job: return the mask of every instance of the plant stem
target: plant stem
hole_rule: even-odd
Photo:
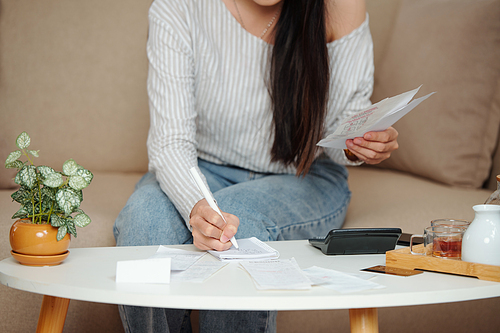
[[[29,154],[24,150],[26,149],[22,149],[23,154],[27,157],[28,161],[31,165],[34,165],[33,161],[30,159]]]
[[[32,191],[33,193],[33,189],[30,189],[31,193],[30,198],[31,196],[32,210],[33,213],[32,218],[32,223],[35,224],[36,224],[35,213],[35,202],[33,198]]]
[[[51,217],[53,210],[54,204],[52,201],[50,210],[48,214],[47,222],[50,224]]]
[[[44,213],[42,211],[42,202],[41,187],[40,180],[38,172],[36,172],[37,183],[39,198],[39,209],[40,213]],[[40,224],[42,221],[42,217],[40,217]]]

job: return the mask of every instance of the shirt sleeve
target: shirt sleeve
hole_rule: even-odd
[[[171,24],[150,13],[150,21],[147,51],[149,62],[149,67],[147,84],[150,113],[150,126],[147,143],[149,162],[149,171],[155,174],[161,188],[175,206],[185,221],[187,226],[191,230],[189,223],[189,215],[192,208],[202,197],[192,180],[188,169],[197,166],[196,116],[194,94],[194,74],[193,55],[189,45],[189,35],[188,30],[181,19],[177,20],[179,26],[174,30]]]

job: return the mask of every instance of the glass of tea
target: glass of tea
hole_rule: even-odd
[[[451,219],[445,218],[443,219],[436,219],[431,221],[431,226],[439,226],[458,227],[462,227],[466,229],[467,229],[471,222],[466,220],[456,219]]]
[[[410,242],[410,250],[412,254],[419,255],[431,255],[435,257],[451,259],[461,259],[461,255],[462,239],[466,228],[457,226],[458,227],[443,225],[438,225],[434,226],[425,227],[423,235],[412,235]],[[422,252],[413,251],[413,237],[422,237],[424,240],[424,251]]]

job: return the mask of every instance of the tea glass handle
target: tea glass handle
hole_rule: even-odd
[[[413,244],[413,238],[416,237],[423,237],[423,235],[411,235],[410,240],[410,250],[411,254],[416,255],[422,255],[422,256],[426,254],[423,253],[419,253],[415,252],[412,250]]]

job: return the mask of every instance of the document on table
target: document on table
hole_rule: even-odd
[[[176,282],[187,282],[202,283],[219,270],[229,263],[228,262],[214,261],[198,261],[187,269],[183,271],[178,271],[172,272],[171,277],[171,281]]]
[[[379,284],[359,277],[359,273],[354,275],[320,267],[314,266],[304,270],[307,277],[311,280],[314,285],[319,285],[326,288],[335,290],[341,293],[348,293],[372,289],[378,289],[385,288],[385,286]]]
[[[387,98],[343,120],[334,132],[316,144],[319,146],[342,149],[346,149],[345,140],[363,136],[366,132],[373,131],[382,131],[393,125],[396,122],[433,94],[434,92],[411,101],[421,87],[415,89],[390,98]]]
[[[167,258],[171,258],[171,271],[182,271],[187,269],[196,262],[202,257],[206,254],[206,252],[198,251],[190,251],[162,246],[159,246],[156,253],[148,259]]]
[[[251,276],[257,289],[262,290],[281,290],[285,289],[302,290],[312,289],[312,283],[300,268],[293,257],[292,259],[259,261],[246,261],[239,263]]]
[[[217,251],[209,250],[208,252],[212,255],[220,260],[229,260],[233,261],[250,260],[260,260],[275,259],[279,258],[279,252],[271,247],[265,243],[254,237],[250,238],[244,239],[238,239],[239,250],[233,246],[229,249],[225,251]]]

